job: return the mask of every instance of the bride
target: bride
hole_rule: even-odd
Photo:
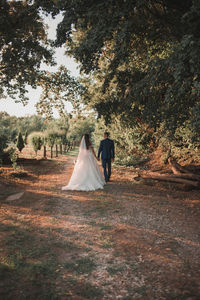
[[[92,191],[98,189],[103,189],[103,187],[105,183],[105,181],[101,173],[98,165],[96,160],[96,156],[90,140],[88,134],[85,134],[82,138],[79,149],[79,153],[74,168],[72,175],[69,182],[67,186],[62,187],[62,190],[71,190],[88,191]]]

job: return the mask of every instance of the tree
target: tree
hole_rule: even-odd
[[[43,135],[39,132],[35,132],[30,135],[29,136],[29,140],[32,145],[36,155],[37,155],[38,150],[40,150],[42,145],[42,140],[41,135]]]
[[[43,18],[51,11],[53,17],[60,12],[54,0],[47,1],[39,0],[11,0],[13,1],[2,0],[0,4],[0,63],[0,97],[5,97],[8,95],[17,101],[25,104],[29,101],[26,95],[27,91],[27,84],[35,88],[39,86],[44,89],[37,110],[51,117],[52,111],[52,106],[56,107],[61,113],[64,107],[62,98],[73,102],[73,93],[77,94],[75,85],[78,86],[75,79],[69,75],[68,70],[61,70],[55,73],[46,72],[41,70],[41,63],[51,66],[56,65],[53,56],[55,47],[52,41],[47,39],[47,27]],[[46,98],[47,93],[51,94],[50,102],[47,96]],[[51,88],[49,89],[50,84]]]
[[[35,88],[40,74],[40,66],[42,62],[48,64],[53,65],[54,63],[52,58],[53,52],[53,47],[50,48],[50,41],[48,41],[44,23],[43,21],[40,6],[36,3],[39,1],[20,1],[14,0],[12,1],[2,0],[0,6],[0,52],[1,56],[0,65],[0,92],[1,96],[7,92],[10,97],[16,99],[20,98],[25,104],[28,99],[25,97],[26,91],[26,85],[28,84]]]
[[[19,151],[21,152],[25,145],[24,142],[21,132],[19,132],[17,140],[17,144],[16,145]]]
[[[83,93],[83,86],[75,78],[70,75],[70,73],[64,66],[60,66],[57,72],[41,72],[40,80],[38,83],[42,88],[42,93],[39,101],[36,106],[39,113],[45,115],[48,119],[52,118],[53,114],[53,108],[56,108],[59,112],[61,117],[65,119],[65,111],[64,102],[69,101],[76,108],[79,104],[80,95]]]
[[[21,131],[22,134],[26,134],[26,131],[28,135],[32,132],[36,132],[45,130],[47,128],[46,119],[39,115],[30,115],[32,116],[27,116],[16,118],[16,125],[15,125],[18,130]]]
[[[9,143],[14,142],[16,142],[17,131],[15,126],[17,118],[15,117],[11,117],[5,112],[0,112],[0,156],[2,156],[3,152],[7,147]]]
[[[80,141],[82,137],[85,133],[92,134],[93,130],[94,132],[95,124],[94,126],[95,120],[94,116],[92,113],[85,116],[79,112],[77,114],[72,117],[69,121],[69,125],[70,125],[68,133],[68,137],[71,141],[72,140]]]
[[[199,128],[198,114],[199,108],[200,65],[199,61],[200,37],[199,31],[200,21],[200,6],[199,1],[188,0],[183,2],[179,0],[133,1],[116,0],[112,1],[84,1],[58,1],[58,6],[64,17],[57,30],[57,45],[67,44],[67,53],[72,55],[80,62],[82,71],[90,75],[90,82],[93,86],[95,98],[89,96],[91,90],[86,94],[84,101],[97,111],[99,115],[103,115],[108,121],[113,112],[129,123],[133,119],[141,124],[146,123],[155,130],[164,124],[166,130],[170,128],[172,137],[176,129],[185,121],[189,120]]]
[[[5,150],[8,145],[8,139],[7,135],[3,132],[4,131],[0,129],[0,161],[3,154],[4,148]]]
[[[25,132],[24,141],[27,146],[28,143],[28,134],[27,129]]]
[[[56,138],[57,135],[55,131],[48,131],[46,132],[47,140],[47,144],[50,146],[51,150],[51,158],[53,158],[53,148],[55,144]]]

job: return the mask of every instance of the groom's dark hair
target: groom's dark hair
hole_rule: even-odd
[[[107,132],[104,132],[104,136],[105,134],[108,138],[110,134],[108,133],[110,132],[105,131]]]

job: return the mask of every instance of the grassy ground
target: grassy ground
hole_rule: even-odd
[[[11,166],[4,167],[0,176],[0,299],[59,299],[63,300],[68,299],[82,300],[87,299],[120,299],[124,300],[139,299],[200,299],[200,232],[199,228],[200,204],[199,191],[184,192],[179,190],[175,190],[172,186],[145,185],[141,182],[136,184],[132,179],[134,170],[119,168],[113,170],[112,181],[106,185],[104,190],[89,192],[83,192],[61,191],[61,187],[67,184],[72,172],[77,151],[73,151],[66,156],[60,156],[51,160],[24,160],[21,167],[27,176],[21,177],[12,176]],[[24,191],[24,194],[19,200],[7,201],[6,196]]]

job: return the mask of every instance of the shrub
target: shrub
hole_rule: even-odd
[[[17,162],[18,156],[16,152],[16,148],[11,147],[8,151],[9,153],[10,161],[11,159],[13,169],[17,169]]]
[[[21,132],[19,132],[16,145],[19,151],[21,152],[22,150],[25,146],[23,138]]]
[[[35,132],[31,134],[28,139],[29,139],[29,141],[33,147],[33,148],[34,149],[36,156],[39,149],[40,151],[42,144],[42,133],[38,132]]]

